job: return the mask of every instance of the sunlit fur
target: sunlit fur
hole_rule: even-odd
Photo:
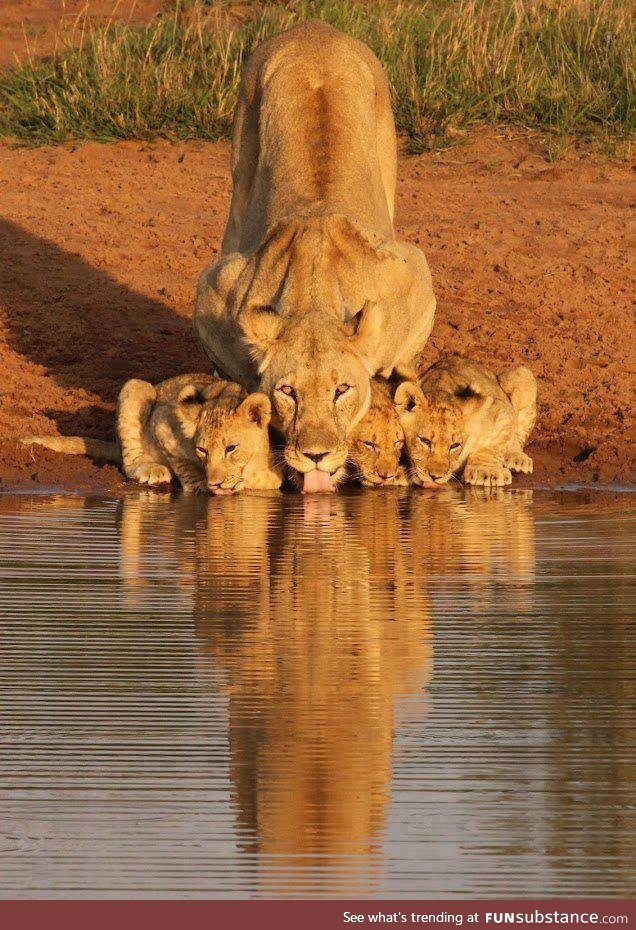
[[[371,385],[371,403],[368,411],[353,431],[349,441],[348,470],[350,478],[357,479],[365,486],[371,487],[388,486],[404,486],[408,484],[407,471],[399,464],[404,443],[404,435],[397,412],[392,400],[390,384],[374,378]]]
[[[200,275],[193,324],[206,352],[229,379],[268,394],[274,407],[274,421],[286,437],[286,462],[301,475],[317,467],[307,454],[327,453],[317,466],[333,475],[346,461],[348,435],[368,409],[371,376],[407,372],[431,333],[435,308],[431,277],[424,255],[414,244],[396,241],[393,222],[397,151],[388,82],[379,61],[367,47],[323,22],[312,21],[266,40],[253,51],[246,65],[238,95],[232,146],[233,194],[220,257]],[[297,403],[282,399],[278,392],[281,385],[293,386]],[[351,385],[348,395],[335,402],[333,391],[341,382]]]
[[[500,486],[512,483],[512,470],[527,473],[532,472],[532,459],[522,450],[536,418],[536,379],[524,365],[509,369],[497,376],[483,366],[458,356],[450,356],[441,360],[428,370],[419,383],[405,382],[398,387],[395,397],[412,469],[411,476],[414,483],[429,487],[444,484],[453,476],[462,472],[465,483],[489,486]]]
[[[132,378],[123,385],[118,398],[116,421],[117,442],[105,442],[83,437],[32,437],[27,440],[67,454],[86,454],[98,460],[111,461],[120,464],[128,478],[149,486],[170,484],[175,476],[185,491],[201,491],[210,487],[223,490],[279,488],[283,473],[273,465],[268,432],[271,410],[270,400],[263,394],[248,395],[239,385],[205,374],[185,374],[168,379],[156,385]],[[225,451],[230,444],[238,447],[230,455]]]
[[[274,465],[270,447],[268,427],[271,415],[271,406],[268,396],[254,392],[246,397],[233,394],[202,406],[194,438],[195,452],[202,464],[208,490],[215,492],[233,492],[242,490],[275,489],[280,487],[282,480],[281,472]]]

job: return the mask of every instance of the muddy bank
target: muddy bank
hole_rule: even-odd
[[[0,147],[0,368],[0,487],[5,490],[55,486],[85,491],[121,490],[125,485],[115,469],[17,445],[15,437],[38,432],[110,436],[116,394],[125,377],[135,376],[157,380],[176,373],[208,367],[192,333],[190,320],[196,276],[218,251],[231,193],[226,144],[90,144],[29,150]],[[627,234],[629,166],[575,153],[552,165],[543,158],[537,143],[488,131],[474,134],[468,143],[444,153],[400,158],[397,223],[399,235],[421,245],[429,258],[438,299],[437,322],[421,364],[428,365],[443,351],[460,351],[496,367],[525,362],[540,379],[540,416],[530,449],[538,467],[529,484],[630,482],[628,349],[631,324]]]

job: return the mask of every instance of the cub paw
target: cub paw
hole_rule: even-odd
[[[467,484],[489,487],[499,487],[511,484],[512,480],[512,475],[510,469],[506,467],[475,465],[467,465],[464,472],[464,478]]]
[[[172,473],[166,466],[156,463],[141,463],[133,469],[130,477],[142,484],[146,484],[149,486],[154,486],[171,483],[172,479]]]
[[[513,451],[505,453],[503,465],[513,471],[527,474],[531,474],[533,470],[533,462],[532,458],[523,452]]]

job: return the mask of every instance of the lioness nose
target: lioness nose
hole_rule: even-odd
[[[382,472],[378,472],[379,477],[383,480],[387,480],[391,479],[395,477],[395,473],[393,472],[389,472],[386,471]]]
[[[303,455],[310,459],[317,464],[324,458],[329,454],[328,450],[317,452],[307,450],[303,450]]]
[[[220,487],[222,483],[222,479],[217,481],[208,481],[208,489],[212,491],[213,490]]]

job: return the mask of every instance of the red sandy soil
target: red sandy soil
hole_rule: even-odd
[[[97,0],[0,0],[0,67],[11,65],[26,58],[51,54],[57,45],[73,34],[74,25],[80,17],[87,25],[105,23],[110,20],[127,23],[144,23],[149,21],[153,15],[169,6],[169,0]]]
[[[114,403],[122,382],[131,375],[155,381],[180,372],[210,368],[194,339],[190,321],[196,277],[218,252],[230,195],[227,144],[126,143],[106,146],[94,143],[29,150],[0,146],[0,371],[0,488],[60,487],[84,491],[122,490],[125,485],[115,468],[18,445],[16,437],[39,432],[110,436]],[[518,482],[523,486],[631,481],[628,435],[630,396],[628,357],[632,337],[627,232],[629,170],[626,164],[574,153],[551,165],[541,155],[540,144],[523,137],[483,130],[445,153],[401,157],[398,187],[397,234],[422,246],[429,259],[438,300],[437,322],[421,363],[428,366],[441,352],[458,351],[497,367],[525,361],[540,379],[540,412],[530,451],[535,456],[536,475]]]

